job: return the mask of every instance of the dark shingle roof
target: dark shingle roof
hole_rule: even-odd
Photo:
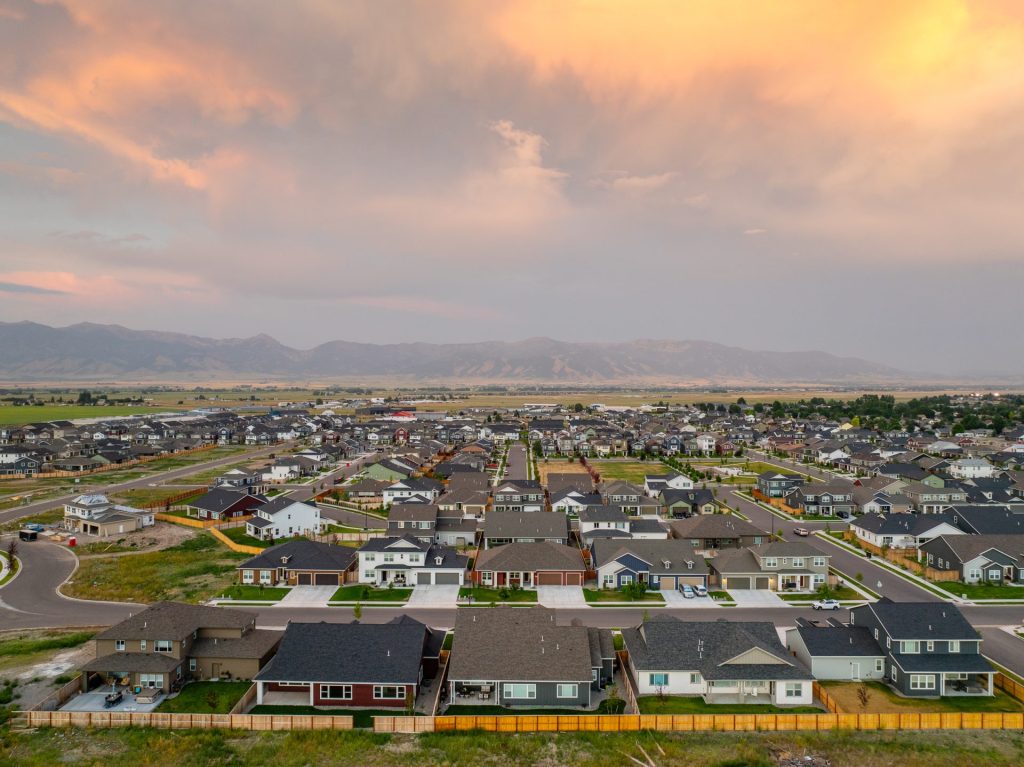
[[[486,538],[507,538],[528,537],[562,539],[568,538],[568,519],[565,514],[554,512],[491,512],[484,518],[483,533]]]
[[[423,624],[410,619],[383,624],[343,623],[289,623],[277,653],[267,666],[255,677],[259,680],[274,681],[400,684],[414,684],[418,682],[427,630]]]
[[[283,566],[291,570],[343,571],[348,569],[356,557],[354,548],[338,546],[301,539],[288,542],[268,548],[258,555],[239,565],[239,569],[277,568],[282,566],[282,559],[287,556],[288,560]]]
[[[893,639],[922,640],[946,639],[959,640],[979,640],[979,634],[964,617],[956,606],[942,602],[896,602],[884,597],[875,603],[871,603],[852,609],[852,615],[864,610],[872,611]]]
[[[97,635],[96,639],[163,639],[178,640],[200,629],[233,628],[242,629],[254,625],[256,617],[255,613],[226,608],[173,602],[158,602],[116,625]]]
[[[550,541],[527,543],[512,543],[480,552],[475,565],[476,570],[513,571],[586,571],[579,549]]]
[[[826,626],[815,625],[808,621],[797,618],[797,630],[812,657],[871,657],[884,656],[884,653],[874,639],[870,630],[865,627],[845,625],[831,622]]]

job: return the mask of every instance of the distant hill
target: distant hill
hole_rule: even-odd
[[[293,349],[264,334],[242,339],[217,339],[88,323],[57,328],[30,322],[0,323],[0,379],[8,381],[172,381],[349,379],[391,377],[443,382],[554,382],[603,384],[653,383],[666,384],[867,384],[908,380],[911,375],[881,364],[814,351],[790,352],[753,351],[705,341],[638,340],[618,343],[574,343],[538,337],[516,342],[369,344],[335,340],[308,350]]]

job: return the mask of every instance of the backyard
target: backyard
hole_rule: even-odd
[[[156,711],[162,713],[228,714],[253,683],[246,681],[205,681],[187,683],[176,696],[164,700],[157,706]]]
[[[882,682],[836,682],[824,681],[819,683],[834,700],[841,710],[851,713],[888,713],[911,712],[931,713],[962,712],[1015,712],[1024,711],[1024,704],[1014,698],[999,691],[993,696],[955,696],[936,699],[912,699],[899,696]],[[866,688],[868,695],[868,703],[866,708],[862,706],[858,697],[858,688]]]
[[[701,697],[679,696],[642,696],[637,699],[640,713],[661,715],[676,714],[798,714],[802,713],[817,714],[825,713],[821,708],[804,706],[798,707],[780,707],[767,704],[706,704]]]
[[[237,580],[236,567],[250,555],[230,551],[209,534],[201,533],[173,547],[153,552],[81,558],[79,568],[62,590],[67,596],[83,599],[141,602],[146,604],[163,600],[176,600],[196,602],[222,592]]]

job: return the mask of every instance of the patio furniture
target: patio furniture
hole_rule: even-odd
[[[106,694],[104,700],[104,707],[109,708],[117,705],[123,701],[123,692],[119,690],[117,691]]]

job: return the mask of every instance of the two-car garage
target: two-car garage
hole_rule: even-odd
[[[766,576],[730,576],[724,579],[723,587],[727,590],[770,590],[770,578]]]
[[[583,586],[583,574],[576,572],[536,572],[535,586]]]
[[[431,571],[429,572],[420,572],[416,573],[416,585],[463,585],[463,574],[460,572],[451,572]]]
[[[296,585],[325,585],[332,585],[337,586],[343,584],[343,574],[339,573],[330,573],[320,572],[314,573],[306,572],[296,574]]]

